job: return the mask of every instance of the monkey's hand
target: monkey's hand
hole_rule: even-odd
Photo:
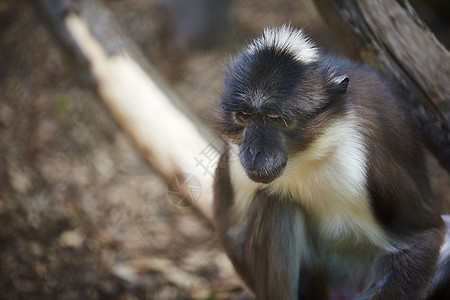
[[[371,296],[375,294],[379,289],[383,287],[391,273],[387,274],[382,280],[380,280],[372,287],[367,290],[363,293],[357,297],[352,300],[367,300],[372,299]]]
[[[439,254],[440,247],[442,239],[442,231],[438,228],[430,228],[417,233],[411,234],[407,237],[403,237],[403,242],[397,246],[398,251],[385,255],[380,261],[377,268],[383,279],[379,281],[378,286],[368,299],[375,300],[389,299],[404,300],[423,299],[430,283],[433,275]]]

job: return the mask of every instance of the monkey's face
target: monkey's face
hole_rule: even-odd
[[[298,128],[303,119],[302,115],[306,115],[311,110],[308,106],[313,97],[301,91],[301,85],[309,82],[303,78],[304,73],[308,71],[306,67],[302,66],[289,55],[272,49],[250,56],[245,52],[240,54],[233,61],[225,77],[225,82],[220,110],[220,133],[230,141],[239,147],[238,155],[241,163],[249,178],[256,182],[270,183],[281,175],[287,163],[292,136],[296,139],[302,130]]]
[[[245,50],[235,57],[226,73],[218,123],[221,134],[231,142],[239,147],[238,155],[241,163],[249,178],[256,182],[270,183],[282,174],[290,155],[303,150],[316,138],[327,123],[327,119],[335,113],[331,99],[336,103],[338,96],[344,93],[349,79],[345,76],[333,78],[319,71],[316,63],[307,63],[300,61],[284,48],[268,47],[257,51]]]
[[[238,155],[243,168],[250,179],[256,182],[265,183],[270,183],[282,174],[288,160],[288,143],[287,133],[292,130],[297,122],[291,107],[295,102],[296,91],[302,70],[289,56],[279,54],[275,51],[266,51],[256,56],[251,56],[249,62],[246,53],[236,57],[226,75],[224,90],[222,95],[220,129],[222,135],[239,147]]]
[[[286,165],[288,157],[285,147],[285,138],[281,130],[288,127],[290,123],[285,117],[277,114],[255,113],[249,111],[239,110],[233,112],[234,121],[242,128],[235,138],[239,147],[239,155],[240,161],[249,178],[256,182],[269,183],[281,175]]]

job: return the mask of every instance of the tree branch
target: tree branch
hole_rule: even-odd
[[[196,201],[196,206],[210,221],[212,217],[212,189],[213,173],[217,164],[218,154],[217,149],[221,147],[221,143],[206,131],[192,115],[186,116],[182,111],[187,112],[163,84],[134,43],[126,38],[104,6],[96,0],[66,0],[62,1],[44,0],[30,0],[45,22],[85,74],[104,103],[124,130],[128,133],[146,159],[168,182],[177,175],[178,183],[171,187],[182,195],[190,197],[192,201]],[[187,181],[193,174],[199,181],[201,193],[193,194]],[[200,164],[201,155],[207,149],[209,159]]]
[[[317,6],[320,12],[329,17],[324,20],[330,20],[330,14],[343,20],[346,28],[330,24],[330,28],[336,35],[351,28],[357,38],[357,43],[361,45],[360,52],[363,59],[374,66],[397,83],[400,92],[410,108],[418,124],[422,131],[424,140],[427,146],[446,169],[450,172],[450,54],[439,42],[428,28],[420,19],[406,0],[317,0]]]

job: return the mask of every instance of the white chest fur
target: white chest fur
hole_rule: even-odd
[[[246,175],[240,163],[236,146],[232,146],[230,152],[230,173],[235,193],[234,215],[236,216],[235,223],[237,227],[242,225],[251,202],[258,189],[265,189],[269,192],[299,203],[304,208],[305,212],[318,226],[315,230],[320,236],[320,240],[328,244],[339,244],[340,241],[351,242],[356,245],[361,243],[370,244],[381,250],[390,251],[396,251],[389,241],[389,238],[376,222],[371,210],[366,184],[366,152],[363,139],[356,129],[356,124],[349,117],[336,123],[332,126],[305,151],[289,158],[288,165],[280,177],[268,185],[258,184],[250,180]]]

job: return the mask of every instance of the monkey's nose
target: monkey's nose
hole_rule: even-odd
[[[248,151],[249,151],[252,157],[252,166],[255,166],[255,162],[257,157],[262,151],[262,149],[256,149],[249,147],[248,146]]]

